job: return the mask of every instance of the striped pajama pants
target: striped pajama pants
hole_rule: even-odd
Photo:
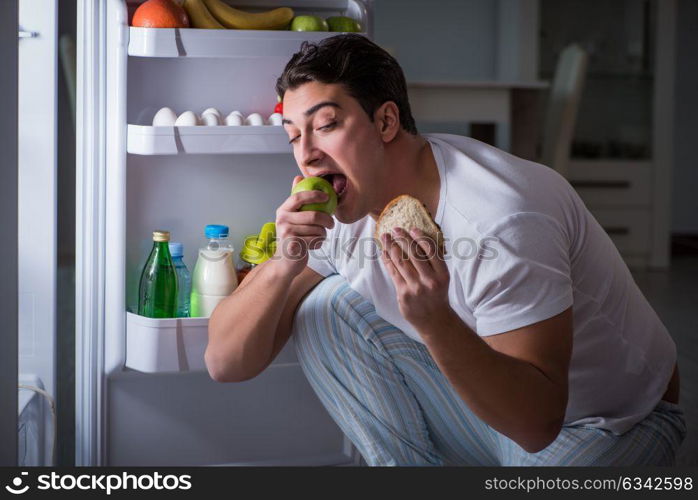
[[[425,346],[415,341],[377,315],[372,304],[355,291],[338,275],[332,275],[319,283],[304,299],[297,310],[293,328],[293,334],[297,356],[308,381],[331,416],[371,466],[432,465],[540,466],[545,465],[603,466],[608,465],[673,465],[676,452],[686,433],[685,419],[678,405],[663,401],[644,419],[623,435],[616,435],[606,430],[582,426],[564,426],[556,440],[539,453],[528,453],[513,441],[490,427],[469,410],[436,365]]]

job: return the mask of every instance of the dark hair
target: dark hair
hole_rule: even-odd
[[[293,55],[276,84],[276,92],[282,98],[287,90],[296,88],[305,83],[315,81],[326,84],[342,84],[350,95],[356,99],[368,115],[371,121],[376,110],[385,102],[392,101],[397,105],[402,128],[413,135],[418,133],[410,108],[404,74],[396,60],[386,51],[361,34],[343,34],[324,39],[317,43],[303,42],[299,51]]]

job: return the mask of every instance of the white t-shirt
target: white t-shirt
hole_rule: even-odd
[[[650,413],[665,392],[676,358],[676,347],[667,330],[640,291],[613,243],[570,185],[560,174],[545,166],[518,158],[474,139],[446,134],[424,135],[432,147],[440,177],[439,203],[435,219],[444,233],[450,278],[449,304],[472,330],[481,336],[495,335],[542,321],[573,306],[573,348],[569,374],[569,396],[564,425],[584,425],[606,429],[621,435]],[[321,248],[311,252],[308,266],[325,277],[336,272],[348,280],[350,286],[375,305],[378,314],[417,341],[423,342],[414,328],[401,316],[392,279],[378,257],[377,243],[372,238],[376,222],[369,215],[353,224],[336,223]]]

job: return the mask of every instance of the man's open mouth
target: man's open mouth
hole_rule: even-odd
[[[345,192],[347,187],[347,180],[345,175],[337,173],[333,173],[329,174],[325,174],[320,176],[327,181],[332,185],[334,190],[340,199]]]

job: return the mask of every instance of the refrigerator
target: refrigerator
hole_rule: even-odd
[[[282,126],[152,127],[155,112],[166,105],[178,113],[216,107],[224,116],[234,110],[270,116],[276,103],[275,82],[290,57],[305,40],[316,41],[336,33],[316,32],[132,28],[128,25],[138,0],[78,1],[76,129],[77,133],[76,238],[76,465],[125,466],[224,465],[357,465],[361,456],[324,410],[305,378],[295,354],[293,338],[264,373],[247,382],[223,384],[211,380],[204,364],[208,318],[151,319],[136,315],[139,277],[152,245],[152,232],[157,229],[169,230],[173,241],[184,243],[184,264],[193,271],[199,248],[205,245],[204,228],[208,223],[228,225],[236,257],[245,236],[257,233],[264,222],[274,221],[276,209],[289,194],[293,177],[299,172]],[[298,14],[347,15],[360,21],[368,38],[372,33],[372,2],[355,0],[242,0],[234,6],[251,10],[290,6]]]

